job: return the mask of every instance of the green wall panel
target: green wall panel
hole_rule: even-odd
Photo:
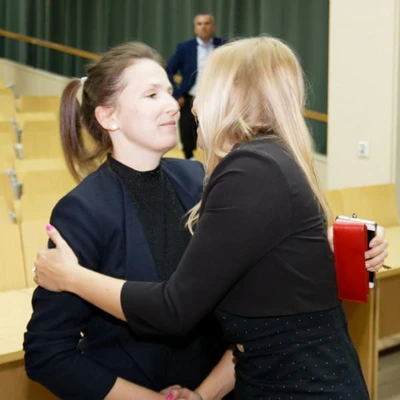
[[[327,113],[327,89],[329,0],[34,0],[0,0],[0,28],[19,33],[97,53],[102,52],[115,45],[128,40],[140,40],[155,48],[166,58],[172,54],[178,42],[193,37],[192,19],[195,14],[201,12],[210,12],[215,15],[217,26],[217,34],[227,39],[263,34],[269,34],[283,39],[295,50],[301,60],[309,85],[308,107],[323,113]],[[90,61],[8,39],[0,38],[0,56],[43,69],[68,76],[83,76]],[[326,154],[326,124],[314,121],[309,122],[316,142],[317,151]]]

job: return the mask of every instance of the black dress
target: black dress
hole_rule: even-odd
[[[165,283],[128,282],[122,287],[121,300],[123,310],[130,326],[134,331],[147,334],[154,333],[184,334],[206,315],[214,313],[230,343],[243,345],[244,352],[235,351],[237,376],[235,394],[236,399],[297,399],[345,399],[365,400],[369,398],[356,352],[350,340],[340,300],[338,299],[333,256],[327,239],[325,219],[305,176],[292,155],[278,139],[270,136],[238,146],[215,168],[204,191],[199,223],[192,239],[175,273]]]

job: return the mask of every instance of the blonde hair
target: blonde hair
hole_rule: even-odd
[[[302,170],[310,186],[326,217],[329,217],[329,208],[319,184],[313,164],[313,142],[303,115],[305,103],[305,88],[302,68],[295,54],[288,46],[278,39],[265,36],[234,41],[218,48],[209,57],[200,81],[194,105],[202,135],[204,151],[204,161],[206,173],[205,180],[206,184],[214,169],[229,152],[236,143],[252,141],[259,133],[270,133],[278,136]],[[188,226],[191,231],[199,216],[200,202],[191,210],[188,221]]]

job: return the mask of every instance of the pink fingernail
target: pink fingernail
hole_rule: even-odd
[[[49,231],[53,229],[53,226],[51,224],[47,224],[46,226],[46,230]]]
[[[167,397],[167,400],[173,400],[174,396],[173,394],[169,394]]]

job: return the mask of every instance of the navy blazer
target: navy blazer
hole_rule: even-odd
[[[196,38],[178,44],[174,53],[167,63],[166,70],[170,81],[174,88],[174,97],[177,99],[187,94],[195,82],[197,74],[197,46],[198,44]],[[213,42],[215,49],[225,43],[221,38],[213,37]],[[174,83],[173,76],[178,72],[180,72],[182,76],[182,80],[179,86]]]
[[[26,372],[30,378],[41,383],[62,399],[103,399],[114,385],[116,378],[120,377],[155,390],[160,390],[167,384],[180,382],[164,382],[171,347],[166,345],[168,339],[144,338],[131,332],[127,324],[107,314],[71,293],[53,293],[39,287],[34,292],[32,303],[34,312],[28,325],[24,343]],[[81,264],[107,275],[128,280],[158,281],[157,274],[146,238],[136,213],[133,202],[117,176],[106,163],[58,202],[52,213],[51,222],[61,233],[73,249]],[[197,162],[186,160],[162,159],[161,168],[167,175],[185,210],[189,209],[200,199],[204,173],[202,165]],[[203,354],[210,362],[202,376],[195,377],[200,383],[220,357],[222,350],[217,353],[214,347],[207,356],[203,350],[200,355],[200,362]]]

